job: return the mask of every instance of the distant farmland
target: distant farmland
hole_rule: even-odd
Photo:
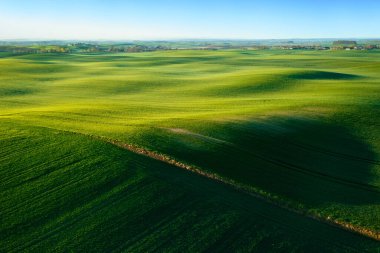
[[[0,55],[0,252],[92,251],[103,252],[148,252],[152,251],[185,252],[203,251],[250,252],[379,252],[380,242],[380,51],[226,50],[212,51],[183,50],[136,53],[52,54]]]

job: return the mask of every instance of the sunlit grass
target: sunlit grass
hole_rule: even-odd
[[[380,67],[378,51],[366,52],[268,51],[176,51],[127,54],[73,55],[30,55],[0,58],[0,122],[20,124],[25,128],[38,126],[53,129],[105,136],[159,151],[241,183],[259,188],[280,198],[286,199],[328,217],[373,229],[380,229],[380,122]],[[187,131],[177,132],[169,129],[181,129]],[[9,169],[21,166],[14,163]],[[211,140],[220,139],[224,144]]]

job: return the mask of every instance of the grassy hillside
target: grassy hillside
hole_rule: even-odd
[[[200,247],[204,244],[189,241],[195,233],[208,242],[224,241],[223,236],[235,230],[242,243],[230,244],[235,250],[238,245],[261,247],[258,238],[269,238],[263,247],[276,249],[270,242],[284,242],[283,249],[310,247],[295,239],[303,228],[314,238],[309,244],[322,247],[318,242],[333,238],[349,247],[374,248],[376,244],[358,236],[347,241],[349,234],[294,215],[185,172],[78,135],[62,134],[59,130],[83,133],[115,139],[157,151],[257,190],[324,217],[377,231],[380,231],[380,110],[380,51],[333,52],[268,50],[264,51],[179,51],[125,54],[1,56],[0,63],[0,124],[2,128],[1,161],[2,210],[1,245],[6,252],[12,249],[41,249],[45,247],[85,247],[94,243],[102,247],[143,250],[170,235],[177,236],[181,244],[166,242],[163,248],[175,249],[176,245]],[[131,189],[131,197],[119,196],[127,187]],[[328,242],[325,250],[339,249]],[[134,230],[137,220],[147,221]],[[115,236],[119,228],[125,234],[121,237]],[[288,224],[276,232],[279,223]],[[271,213],[263,218],[257,213]],[[26,211],[27,203],[35,205]],[[140,206],[146,213],[137,212]]]
[[[99,252],[110,251],[141,252],[160,251],[186,252],[203,251],[215,251],[298,252],[303,251],[314,252],[353,252],[366,250],[375,252],[377,244],[373,241],[320,223],[272,206],[242,193],[237,192],[226,186],[154,160],[140,156],[90,138],[49,129],[16,124],[8,121],[2,123],[0,141],[2,147],[1,154],[1,203],[0,252],[93,251]]]

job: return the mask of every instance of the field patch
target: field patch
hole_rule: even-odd
[[[154,160],[140,156],[84,136],[48,129],[17,125],[3,122],[1,126],[2,132],[0,138],[2,156],[0,173],[2,178],[0,199],[2,204],[0,234],[0,249],[9,252],[31,251],[36,252],[44,251],[79,250],[92,249],[99,252],[112,249],[118,251],[136,251],[164,250],[175,251],[192,250],[239,250],[248,251],[302,249],[322,249],[326,252],[338,252],[343,249],[351,250],[360,249],[374,251],[376,244],[372,241],[291,213],[260,201],[222,185]],[[14,157],[24,154],[21,160],[16,161]],[[171,238],[167,242],[164,238]]]
[[[380,132],[379,127],[380,75],[377,51],[349,52],[262,50],[258,51],[240,50],[180,50],[136,53],[63,54],[9,55],[0,59],[0,149],[1,203],[0,251],[10,252],[79,249],[95,245],[101,250],[147,251],[151,247],[158,251],[204,251],[216,249],[231,251],[269,251],[310,248],[326,252],[354,251],[357,247],[372,250],[375,243],[361,237],[279,210],[226,188],[175,167],[137,155],[101,141],[115,140],[172,157],[176,160],[243,185],[312,213],[350,225],[374,231],[380,231],[379,207],[380,167]]]

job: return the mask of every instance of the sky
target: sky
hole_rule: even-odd
[[[380,38],[380,0],[228,0],[53,0],[0,0],[0,40],[15,39],[46,40],[54,39],[61,40],[146,40],[169,39],[255,39],[318,38]]]

